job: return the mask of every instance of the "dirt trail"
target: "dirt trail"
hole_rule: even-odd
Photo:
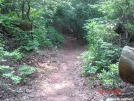
[[[35,85],[33,85],[30,91],[26,91],[26,93],[25,94],[29,96],[23,96],[22,99],[25,101],[98,101],[94,99],[94,96],[97,96],[98,92],[94,90],[89,90],[88,84],[86,78],[82,77],[80,77],[81,69],[81,59],[77,57],[80,56],[86,49],[86,47],[80,39],[76,39],[68,35],[66,36],[65,37],[65,41],[60,49],[57,50],[59,52],[55,53],[47,53],[51,55],[50,56],[47,61],[39,63],[38,64],[43,67],[42,68],[38,68],[39,76],[38,78],[31,83]],[[56,49],[54,50],[55,52],[56,50]]]
[[[62,47],[58,50],[59,52],[56,58],[57,62],[57,67],[55,68],[50,72],[49,73],[45,79],[40,82],[39,81],[38,88],[36,93],[36,97],[34,97],[31,101],[35,100],[36,101],[89,101],[91,94],[95,93],[96,92],[91,92],[88,87],[86,79],[81,77],[80,76],[81,59],[78,58],[86,49],[85,45],[83,43],[80,39],[76,39],[72,37],[66,36],[65,37],[65,42],[64,42]]]
[[[82,63],[81,65],[82,59],[78,58],[86,49],[86,47],[80,39],[77,39],[69,35],[65,35],[65,41],[62,46],[63,47],[57,48],[59,49],[55,48],[52,50],[44,50],[40,51],[32,57],[28,58],[29,59],[24,59],[24,62],[28,63],[36,67],[38,72],[34,74],[36,75],[31,76],[32,80],[30,79],[26,84],[19,86],[19,85],[15,87],[15,91],[21,92],[17,94],[12,97],[8,97],[7,99],[1,101],[109,101],[105,99],[111,97],[116,98],[117,96],[106,92],[103,95],[99,93],[99,91],[104,89],[98,86],[100,85],[95,84],[90,90],[89,86],[88,79],[80,76]],[[32,79],[35,78],[34,80]]]

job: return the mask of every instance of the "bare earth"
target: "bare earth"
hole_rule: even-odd
[[[30,92],[29,96],[23,96],[22,98],[23,100],[32,101],[94,101],[92,100],[96,101],[94,96],[96,96],[98,99],[99,94],[97,90],[89,90],[88,83],[86,79],[86,78],[80,76],[81,70],[81,64],[82,60],[78,57],[86,50],[86,47],[80,39],[76,39],[72,37],[66,36],[65,37],[65,41],[60,49],[55,49],[50,53],[46,53],[48,60],[43,61],[39,61],[38,64],[39,67],[37,69],[39,73],[39,77],[34,81],[31,83],[34,84],[31,89],[34,89],[33,92],[29,91]]]
[[[52,53],[50,61],[48,61],[48,70],[47,77],[41,77],[37,84],[36,83],[37,91],[33,99],[30,99],[30,101],[88,101],[93,93],[97,93],[89,90],[86,79],[82,77],[80,77],[81,69],[80,71],[81,63],[81,59],[79,59],[79,57],[86,49],[85,45],[81,42],[81,40],[73,38],[74,37],[67,37],[66,35],[65,43],[64,41],[62,48],[58,50],[57,54]],[[56,63],[54,65],[54,67],[52,66],[51,61]]]

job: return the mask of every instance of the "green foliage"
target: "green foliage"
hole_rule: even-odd
[[[10,77],[14,84],[20,84],[22,80],[22,78],[18,76],[12,75]]]
[[[64,41],[62,40],[62,36],[57,33],[54,29],[55,28],[50,28],[48,27],[52,25],[48,23],[53,22],[53,17],[57,9],[57,7],[59,4],[57,1],[51,0],[51,2],[46,0],[40,0],[40,2],[34,1],[35,2],[31,2],[34,0],[21,0],[23,1],[15,0],[10,0],[9,4],[4,1],[3,0],[3,5],[1,10],[2,14],[2,15],[0,18],[0,24],[1,24],[6,28],[6,32],[4,32],[5,35],[6,33],[6,39],[4,36],[4,40],[9,43],[6,46],[8,49],[9,50],[18,48],[29,51],[29,50],[38,49],[39,46],[43,46],[44,47],[48,46],[52,47],[55,43],[56,41],[56,45]],[[30,21],[32,24],[32,30],[26,31],[24,31],[18,28],[12,24],[12,20],[17,20],[15,19]],[[50,31],[52,36],[49,40],[46,36]],[[8,7],[9,9],[5,8]],[[52,31],[49,30],[52,29]],[[11,35],[9,36],[7,36],[7,35]],[[21,9],[20,7],[21,5]],[[8,40],[9,39],[11,40]]]
[[[48,35],[47,33],[48,38],[50,41],[50,43],[51,41],[53,45],[61,45],[59,44],[63,43],[64,39],[62,35],[57,32],[54,28],[50,27],[46,29],[48,30],[47,31]]]
[[[28,42],[20,47],[21,48],[25,50],[29,51],[34,49],[37,50],[39,45],[40,45],[38,41],[36,40],[38,39],[34,39],[32,40],[28,40]]]
[[[38,29],[35,29],[35,30],[34,34],[35,32],[34,36],[36,40],[37,38],[37,40],[39,44],[39,46],[48,47],[53,47],[55,45],[60,45],[64,40],[63,36],[57,32],[54,28],[49,26],[48,28],[42,27]]]
[[[5,52],[2,44],[0,42],[0,61],[2,61],[3,57],[6,52]]]
[[[15,61],[20,60],[23,56],[23,54],[19,51],[25,50],[30,51],[28,50],[38,49],[38,47],[48,47],[46,46],[52,47],[56,47],[53,45],[60,45],[64,40],[63,36],[56,31],[52,26],[50,22],[53,22],[54,19],[53,18],[59,4],[57,1],[53,0],[49,1],[45,0],[36,1],[32,0],[10,0],[8,3],[4,0],[2,1],[1,2],[2,6],[0,9],[1,10],[0,23],[1,27],[0,25],[1,30],[0,37],[0,58],[1,62],[6,62],[9,58],[11,63],[15,63]],[[27,76],[28,76],[34,72],[35,70],[34,68],[25,64],[20,67],[20,68],[0,65],[0,76],[1,76],[6,79],[11,80],[14,84],[18,84],[27,80]],[[29,29],[29,31],[23,30],[20,28],[19,24],[15,22],[16,26],[12,21],[14,20],[21,20],[30,21],[31,24],[32,22],[32,29]],[[3,43],[6,45],[1,45],[1,43]],[[9,52],[5,50],[10,50],[10,52]]]
[[[125,24],[132,36],[134,33],[134,22],[133,18],[134,12],[134,5],[133,0],[114,0],[110,1],[106,0],[52,0],[10,0],[10,2],[6,2],[6,0],[1,0],[2,7],[1,8],[0,24],[4,26],[6,30],[2,36],[4,40],[0,39],[0,43],[5,43],[6,47],[13,47],[14,51],[10,53],[11,52],[4,51],[4,46],[0,45],[0,60],[3,60],[3,56],[9,56],[12,61],[20,60],[24,55],[19,50],[28,50],[38,49],[38,47],[55,47],[55,45],[60,45],[64,40],[62,34],[72,34],[77,37],[85,39],[89,42],[89,50],[83,54],[84,62],[83,60],[84,65],[83,67],[84,71],[84,75],[94,74],[98,73],[98,77],[103,83],[107,85],[111,85],[115,83],[115,81],[112,82],[112,79],[105,81],[105,76],[109,77],[117,74],[116,70],[111,69],[117,67],[114,65],[118,61],[120,49],[117,40],[114,40],[116,35],[112,30],[113,26],[118,22],[121,22]],[[12,79],[15,84],[21,82],[21,80],[25,80],[26,76],[34,72],[34,69],[24,64],[18,71],[20,75],[15,76],[16,71],[11,69],[7,66],[0,66],[0,73],[6,77]],[[24,31],[12,25],[11,21],[15,19],[20,19],[32,22],[32,30],[28,31]],[[9,68],[9,72],[5,71]],[[112,77],[113,79],[117,77]],[[8,45],[7,43],[8,40]],[[104,77],[104,82],[103,80]]]
[[[5,41],[9,44],[6,44],[10,46],[5,46],[10,48],[7,50],[11,50],[11,48],[18,48],[20,47],[22,49],[29,50],[36,49],[38,46],[39,45],[37,41],[35,40],[37,39],[33,39],[32,32],[30,31],[24,31],[20,29],[11,23],[15,20],[14,19],[13,17],[3,16],[5,15],[1,16],[0,23],[0,25],[1,23],[3,27],[2,30],[4,27],[4,33],[0,33],[3,34],[4,41]]]
[[[53,21],[54,21],[53,16],[54,18],[56,11],[57,13],[57,8],[60,4],[61,6],[61,1],[57,0],[48,0],[50,1],[46,0],[44,1],[45,7],[44,8],[43,17],[45,18],[46,22],[46,26],[50,26]]]
[[[16,61],[24,57],[23,56],[23,55],[20,51],[20,49],[17,49],[12,52],[10,52],[4,51],[3,47],[0,47],[1,48],[0,52],[1,54],[0,59],[2,60],[4,56],[6,56],[11,57],[9,58],[13,61]]]
[[[27,78],[27,76],[31,75],[34,71],[35,73],[35,68],[33,67],[31,67],[27,65],[23,65],[18,69],[18,74],[17,75],[15,74],[17,71],[12,68],[13,67],[5,66],[0,66],[0,75],[5,78],[7,79],[11,79],[14,84],[18,84],[22,82],[26,82]]]
[[[110,38],[114,37],[115,36],[110,34],[112,33],[109,32],[109,27],[107,27],[106,28],[105,23],[101,23],[98,21],[99,22],[94,21],[92,22],[91,22],[85,25],[85,27],[88,31],[88,34],[87,39],[89,42],[89,47],[90,47],[88,52],[86,52],[83,56],[84,60],[84,64],[85,64],[83,68],[86,70],[86,74],[88,75],[88,73],[92,73],[101,72],[102,69],[106,69],[107,71],[107,69],[109,65],[109,64],[116,63],[118,60],[117,59],[119,56],[120,49],[116,47],[111,43],[110,42]],[[109,37],[110,36],[112,37]],[[91,68],[93,69],[90,69]]]
[[[112,39],[116,36],[114,32],[112,30],[113,25],[108,22],[108,21],[103,18],[99,18],[95,19],[91,19],[89,20],[88,21],[84,28],[87,30],[88,34],[87,39],[89,43],[89,50],[87,52],[83,53],[83,69],[84,71],[82,75],[93,75],[95,74],[100,76],[94,77],[96,81],[98,78],[102,81],[103,85],[108,86],[114,86],[111,84],[113,84],[117,87],[118,84],[115,79],[116,78],[118,78],[117,73],[117,66],[111,65],[109,64],[115,64],[119,61],[119,57],[120,49],[121,48],[117,47],[119,45],[115,45],[112,43]],[[111,78],[108,76],[112,75]],[[116,81],[110,82],[113,80],[115,80]],[[113,69],[116,68],[116,70]]]
[[[54,45],[58,45],[62,43],[63,41],[63,36],[58,33],[51,25],[52,21],[53,23],[53,18],[55,13],[57,9],[57,6],[60,4],[56,1],[51,0],[51,2],[46,0],[47,1],[44,1],[45,8],[44,6],[43,9],[41,4],[38,4],[41,6],[37,8],[41,9],[36,11],[37,10],[33,9],[37,12],[38,12],[38,15],[41,15],[36,18],[38,19],[33,21],[33,22],[36,26],[38,28],[33,29],[33,31],[34,35],[33,35],[36,40],[37,38],[37,40],[39,44],[39,46],[48,47],[53,47]]]
[[[0,74],[6,73],[6,70],[9,70],[7,69],[11,70],[13,69],[8,66],[1,66],[0,64]]]
[[[102,71],[104,68],[104,70],[108,70],[109,64],[116,63],[118,60],[119,55],[118,55],[120,51],[119,48],[118,50],[116,46],[115,48],[112,44],[101,41],[103,40],[98,40],[98,44],[90,47],[89,51],[85,52],[83,55],[84,60],[83,63],[84,64],[83,69],[85,70],[84,75],[86,75],[98,73]]]
[[[21,80],[24,82],[26,82],[27,78],[27,76],[28,76],[33,73],[34,73],[36,69],[33,67],[29,66],[25,64],[21,66],[21,68],[20,66],[18,70],[19,76],[20,78],[21,76]]]
[[[54,19],[52,25],[60,32],[66,34],[66,33],[70,33],[78,37],[85,38],[86,34],[85,29],[84,31],[83,26],[85,22],[85,20],[89,20],[87,19],[92,18],[100,17],[101,13],[95,8],[91,8],[91,6],[86,3],[82,3],[79,1],[73,0],[75,1],[61,1],[59,6],[58,4],[57,10],[53,18]],[[90,5],[90,2],[89,3]]]
[[[127,27],[128,27],[131,34],[132,35],[134,35],[134,25],[130,24],[132,23],[127,23]]]
[[[2,77],[9,79],[11,79],[14,84],[18,84],[22,82],[26,82],[27,80],[27,76],[31,75],[34,71],[35,72],[36,69],[34,67],[30,67],[30,66],[24,64],[24,65],[21,66],[18,70],[18,75],[13,74],[17,72],[12,68],[8,66],[0,66],[0,72]]]
[[[0,76],[1,76],[7,79],[11,79],[14,84],[19,84],[21,82],[21,78],[18,76],[14,75],[14,71],[15,72],[13,68],[14,67],[6,66],[0,66]]]
[[[120,87],[120,83],[121,81],[119,77],[118,68],[118,63],[116,64],[110,64],[109,69],[108,71],[107,71],[103,69],[102,72],[102,73],[97,74],[98,79],[102,82],[103,86],[107,88],[107,87],[111,86],[109,87],[118,88]]]
[[[9,56],[11,60],[16,61],[22,58],[23,56],[23,54],[19,51],[21,50],[17,49],[12,52],[8,54],[10,55],[7,56]]]
[[[121,22],[125,24],[130,23],[132,26],[134,22],[133,18],[134,10],[133,12],[134,6],[133,0],[114,0],[112,1],[104,0],[100,2],[101,6],[99,9],[99,11],[103,13],[104,14],[106,19],[108,20],[112,20],[112,22],[117,23],[117,22]]]
[[[17,45],[16,46],[17,48],[21,48],[21,49],[29,51],[30,50],[34,49],[38,49],[39,44],[37,40],[37,38],[36,40],[33,36],[33,33],[30,31],[22,31],[21,29],[15,28],[14,27],[14,32],[12,33],[11,34],[13,38],[12,39]]]
[[[20,51],[20,49],[17,49],[12,52],[5,51],[3,47],[4,46],[0,46],[0,55],[1,53],[0,58],[1,62],[3,59],[3,57],[7,56],[11,58],[10,59],[13,61],[16,61],[24,57],[23,56],[23,55]]]
[[[13,80],[11,81],[15,84],[18,84],[22,82],[26,81],[27,76],[31,74],[35,71],[35,68],[25,65],[23,65],[17,70],[16,68],[4,65],[0,65],[0,76],[6,79],[8,79]],[[0,47],[0,54],[1,52],[0,58],[1,62],[6,60],[4,60],[4,57],[9,57],[11,59],[11,63],[13,60],[13,62],[18,60],[22,58],[23,56],[23,54],[21,53],[19,49],[13,50],[15,51],[11,52],[4,51],[2,44]]]
[[[15,71],[11,71],[13,72],[3,74],[2,76],[9,79],[10,78],[14,84],[19,84],[21,82],[22,78],[18,76],[16,76],[12,73]]]
[[[35,24],[37,28],[33,29],[33,38],[37,41],[39,45],[37,46],[41,46],[44,47],[48,46],[52,47],[52,44],[50,40],[49,39],[48,40],[46,36],[47,32],[47,29],[45,25],[46,25],[46,22],[42,16],[41,19],[40,17],[38,21],[34,21],[33,23]]]
[[[1,24],[6,27],[9,27],[10,29],[11,25],[10,23],[13,18],[6,15],[1,15],[0,20],[0,24]]]

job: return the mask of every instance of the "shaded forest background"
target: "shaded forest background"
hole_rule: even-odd
[[[82,76],[95,75],[92,79],[99,80],[105,87],[109,86],[115,88],[120,88],[120,80],[118,76],[118,65],[120,54],[122,49],[125,45],[134,46],[134,4],[133,0],[87,0],[0,0],[0,52],[0,78],[5,80],[4,81],[0,81],[0,85],[4,86],[10,82],[12,84],[19,84],[27,81],[27,76],[31,74],[36,71],[34,67],[32,67],[25,63],[21,63],[16,67],[12,67],[6,64],[5,62],[10,60],[10,62],[14,63],[21,60],[27,53],[38,50],[41,48],[51,48],[62,45],[60,44],[64,42],[63,34],[71,34],[77,38],[82,40],[89,45],[88,51],[84,52],[82,57],[83,59],[83,68],[82,66],[83,71]]]

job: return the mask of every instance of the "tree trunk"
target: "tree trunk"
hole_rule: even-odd
[[[123,49],[120,59],[119,66],[119,73],[122,80],[133,85],[134,85],[134,48],[127,46],[126,45]]]
[[[22,12],[22,20],[25,20],[24,7],[25,9],[25,1],[23,0],[22,3],[22,8],[21,6]]]

